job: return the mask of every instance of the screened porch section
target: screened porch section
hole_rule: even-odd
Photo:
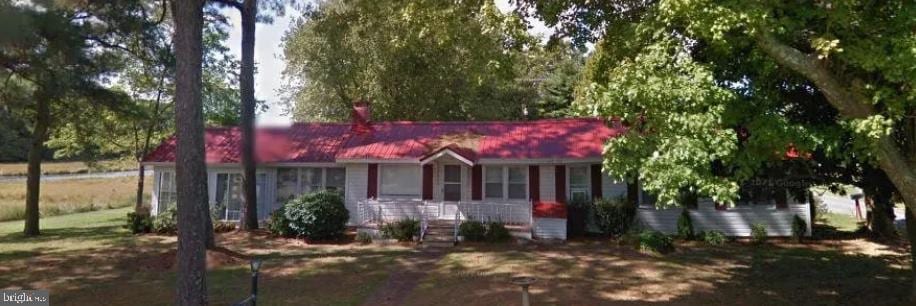
[[[237,171],[227,171],[225,172],[215,172],[208,175],[209,202],[211,214],[216,220],[235,221],[241,219],[241,212],[244,201],[242,188],[243,175]],[[156,213],[161,213],[176,205],[177,199],[175,176],[175,171],[158,171],[156,186],[158,191]],[[257,195],[260,201],[264,201],[265,187],[268,183],[266,173],[257,173]]]

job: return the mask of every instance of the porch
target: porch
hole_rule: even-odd
[[[358,227],[363,230],[374,232],[383,224],[407,219],[418,220],[421,225],[420,240],[423,241],[431,223],[440,227],[447,226],[452,228],[452,241],[458,241],[458,228],[462,222],[473,220],[483,222],[499,222],[505,225],[515,237],[531,239],[534,220],[532,203],[524,201],[506,202],[484,201],[442,201],[411,199],[369,199],[358,201],[357,207]]]
[[[509,225],[531,225],[533,218],[530,202],[457,201],[453,202],[412,199],[369,199],[358,201],[359,226],[372,226],[407,219],[431,221],[435,220],[456,221],[476,220],[482,222],[499,222]]]

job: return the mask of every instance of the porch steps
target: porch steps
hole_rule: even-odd
[[[451,247],[455,245],[454,237],[455,231],[455,225],[454,221],[437,220],[429,222],[426,233],[421,244],[425,247],[434,247],[438,248],[445,247]]]

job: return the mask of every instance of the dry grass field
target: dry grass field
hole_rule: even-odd
[[[137,177],[124,177],[97,179],[82,179],[51,181],[44,181],[41,186],[39,207],[42,217],[130,206],[134,204]],[[0,221],[24,219],[25,211],[25,201],[26,193],[25,182],[21,181],[14,182],[0,182]],[[147,178],[146,191],[147,197],[151,191],[151,180]]]

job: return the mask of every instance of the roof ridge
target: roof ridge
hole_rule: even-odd
[[[436,124],[455,125],[478,124],[520,124],[543,123],[555,122],[574,121],[590,121],[601,120],[601,117],[590,116],[585,117],[559,118],[547,118],[531,120],[496,120],[474,121],[423,121],[401,120],[379,121],[373,121],[372,124]],[[320,124],[349,125],[352,123],[330,122],[294,122],[293,125]]]

